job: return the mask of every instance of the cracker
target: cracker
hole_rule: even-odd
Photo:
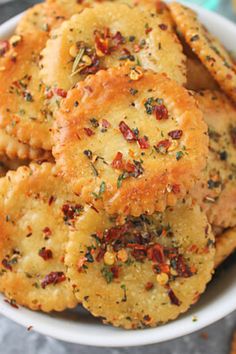
[[[55,131],[55,145],[53,152],[60,170],[66,181],[71,183],[73,189],[76,193],[80,193],[84,201],[94,203],[99,207],[105,207],[109,213],[121,213],[138,216],[144,212],[151,213],[164,210],[167,205],[173,205],[191,188],[205,166],[208,149],[207,127],[203,121],[201,111],[197,109],[195,102],[185,89],[164,75],[150,72],[143,72],[138,80],[129,79],[138,68],[132,69],[124,68],[105,71],[99,71],[96,75],[88,77],[84,82],[80,82],[77,87],[68,92],[67,98],[63,102],[57,116]]]
[[[77,219],[76,230],[70,232],[69,241],[65,261],[68,267],[68,273],[77,298],[94,316],[101,317],[105,323],[109,323],[129,329],[151,327],[161,324],[174,319],[181,313],[186,311],[191,304],[195,303],[205,288],[206,284],[211,278],[214,255],[214,239],[205,215],[197,205],[193,206],[189,203],[180,203],[174,208],[169,208],[163,214],[157,213],[151,216],[130,217],[124,218],[120,225],[118,219],[109,217],[102,209],[98,212],[91,208],[87,209],[81,217]]]
[[[236,109],[226,97],[225,95],[217,91],[203,91],[194,95],[208,125],[210,141],[208,163],[205,173],[202,179],[195,187],[192,195],[196,198],[206,212],[210,222],[215,225],[227,228],[236,225]]]
[[[61,27],[52,32],[51,38],[48,42],[46,48],[42,51],[41,74],[44,83],[55,91],[55,88],[66,91],[79,81],[84,79],[89,74],[93,74],[99,70],[112,67],[117,67],[127,62],[133,65],[137,63],[144,68],[159,72],[164,72],[181,84],[186,83],[186,72],[185,57],[182,51],[182,47],[176,35],[168,29],[169,24],[162,23],[162,19],[155,11],[150,12],[149,7],[139,6],[134,7],[124,4],[116,2],[105,2],[107,3],[95,4],[93,8],[86,9],[80,14],[73,16],[70,20],[63,23]],[[168,55],[171,51],[172,55]]]
[[[199,60],[195,60],[190,58],[187,58],[187,81],[186,88],[191,90],[198,91],[204,89],[215,90],[219,89],[217,84],[208,71],[201,63]]]
[[[236,102],[236,68],[233,60],[227,51],[216,37],[213,36],[199,21],[195,12],[181,4],[174,2],[169,5],[173,18],[176,23],[178,29],[194,52],[199,58],[203,64],[225,92],[229,96]]]
[[[19,22],[16,28],[16,34],[34,33],[35,31],[40,32],[44,32],[46,37],[48,37],[50,30],[58,26],[65,20],[69,18],[74,14],[79,12],[83,10],[85,4],[79,4],[79,2],[75,0],[66,1],[60,0],[47,0],[43,2],[32,7],[27,10],[22,18]]]
[[[43,49],[48,39],[50,30],[56,27],[65,19],[69,18],[74,12],[73,8],[67,9],[61,4],[55,2],[38,4],[26,12],[19,24],[16,30],[16,35],[13,36],[8,43],[8,49],[0,60],[0,126],[6,130],[9,135],[15,136],[19,140],[30,145],[34,148],[42,148],[46,150],[50,150],[52,145],[51,136],[51,130],[53,118],[53,114],[46,88],[42,83],[39,74],[39,68],[38,64],[41,50]],[[83,6],[77,4],[75,10],[83,9]]]
[[[15,172],[8,172],[7,176],[0,180],[0,203],[1,207],[0,226],[1,230],[0,235],[0,290],[10,299],[19,304],[34,310],[41,310],[47,312],[54,310],[59,311],[76,306],[77,302],[68,280],[64,263],[65,247],[67,242],[69,229],[73,226],[73,215],[80,212],[77,196],[68,193],[66,187],[57,176],[54,165],[47,163],[40,165],[32,164],[28,167],[21,167]]]
[[[221,235],[216,238],[216,245],[215,264],[215,268],[216,268],[235,251],[236,247],[236,229],[234,228],[227,231],[226,231]]]
[[[0,156],[4,155],[8,157],[9,159],[13,159],[18,158],[22,160],[26,159],[33,160],[46,160],[51,157],[51,153],[49,151],[45,151],[41,149],[35,149],[26,144],[20,142],[13,136],[8,135],[3,129],[0,129]]]
[[[16,170],[21,166],[28,166],[30,163],[31,162],[27,159],[21,159],[17,158],[13,159],[10,159],[4,155],[3,155],[1,156],[0,157],[0,164],[3,168],[4,166],[5,172],[6,172],[10,170]]]

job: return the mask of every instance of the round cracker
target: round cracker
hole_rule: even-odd
[[[52,122],[52,113],[49,109],[46,103],[44,94],[45,88],[41,83],[39,76],[39,72],[38,63],[40,50],[44,47],[45,41],[45,36],[41,33],[34,33],[36,34],[18,36],[19,41],[15,46],[11,46],[10,50],[6,54],[1,60],[0,91],[0,124],[2,128],[5,128],[8,134],[15,136],[21,141],[25,143],[29,143],[33,148],[43,148],[47,150],[51,149],[51,140],[50,133]]]
[[[89,207],[81,217],[77,219],[76,229],[70,233],[65,261],[68,267],[68,273],[77,298],[94,316],[101,317],[105,323],[109,323],[129,329],[151,327],[174,319],[181,313],[186,311],[190,305],[196,302],[200,295],[205,289],[206,284],[211,278],[215,251],[214,246],[214,237],[211,231],[205,215],[198,206],[187,203],[180,203],[174,208],[167,209],[163,214],[157,213],[150,216],[126,217],[120,225],[118,219],[109,217],[103,210],[97,211]]]
[[[194,52],[228,96],[232,98],[236,103],[236,67],[234,62],[227,51],[216,37],[213,36],[199,21],[195,12],[181,4],[174,2],[169,5],[170,10],[178,29]]]
[[[56,2],[38,4],[27,11],[20,22],[16,30],[16,34],[9,41],[7,47],[8,49],[0,60],[0,126],[6,130],[8,134],[15,136],[21,141],[30,145],[35,148],[42,148],[46,150],[50,150],[52,145],[51,136],[51,129],[53,118],[53,113],[49,104],[48,93],[40,78],[38,65],[40,54],[46,43],[51,29],[56,27],[71,16],[75,12],[83,9],[83,6],[78,4],[73,9],[72,3],[70,7],[64,7],[62,3]]]
[[[57,177],[54,165],[46,163],[40,166],[35,164],[19,168],[16,172],[8,172],[7,176],[0,180],[0,203],[1,207],[0,218],[1,235],[0,240],[0,290],[9,298],[19,304],[34,310],[41,310],[46,312],[54,310],[59,311],[76,306],[77,302],[67,278],[64,262],[65,248],[68,238],[69,229],[73,226],[73,214],[79,213],[78,197],[68,193],[61,179]]]
[[[53,152],[60,170],[66,181],[70,182],[74,191],[81,194],[84,201],[94,203],[101,207],[105,207],[109,213],[121,213],[138,216],[144,212],[151,213],[164,210],[167,205],[173,205],[191,188],[205,166],[208,149],[207,127],[203,120],[201,111],[197,108],[194,100],[185,89],[162,74],[147,72],[143,72],[139,80],[129,79],[135,69],[124,68],[99,71],[96,75],[88,77],[84,82],[78,83],[77,87],[69,91],[67,97],[63,102],[57,116],[55,131],[55,145]]]
[[[90,73],[94,73],[99,70],[122,65],[126,62],[133,64],[137,63],[145,69],[151,69],[157,72],[164,72],[181,84],[186,83],[186,72],[185,57],[182,51],[182,47],[174,33],[168,30],[169,24],[162,23],[162,18],[154,11],[150,11],[149,7],[140,6],[133,7],[126,4],[115,2],[105,2],[100,4],[94,4],[95,7],[86,9],[81,13],[74,16],[68,21],[64,22],[59,28],[52,32],[51,38],[48,42],[46,48],[42,51],[41,74],[44,83],[49,87],[67,91],[77,82],[84,79]],[[168,55],[171,51],[172,55]]]
[[[216,238],[216,245],[215,264],[215,268],[216,268],[228,258],[236,249],[236,228],[228,230],[221,235]]]
[[[50,30],[58,26],[65,20],[69,18],[74,14],[82,11],[85,5],[83,4],[79,4],[79,2],[75,0],[66,1],[62,0],[47,0],[42,3],[34,5],[27,10],[24,15],[20,20],[16,28],[16,34],[34,33],[35,31],[40,32],[44,32],[47,37],[50,31]],[[84,2],[88,3],[88,0]]]
[[[208,126],[209,134],[209,154],[207,168],[201,181],[197,183],[191,195],[194,197],[206,212],[210,222],[215,225],[227,228],[236,225],[236,109],[227,98],[225,95],[217,91],[202,91],[194,95],[203,114],[205,120]]]
[[[4,155],[8,157],[9,159],[13,159],[18,158],[22,160],[26,159],[33,160],[47,160],[51,157],[51,153],[49,151],[45,151],[41,149],[35,149],[26,144],[19,142],[16,137],[8,135],[4,130],[0,128],[0,155]]]

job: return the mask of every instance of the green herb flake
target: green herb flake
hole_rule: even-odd
[[[78,67],[83,56],[85,51],[85,48],[81,48],[78,53],[76,57],[75,58],[72,68],[71,77],[75,76],[80,70]]]
[[[94,192],[92,193],[96,199],[101,199],[102,195],[105,193],[106,189],[106,183],[103,181],[100,186],[98,194]]]
[[[177,151],[179,152],[176,152],[176,160],[179,161],[184,155],[185,154],[181,151]]]
[[[102,268],[101,271],[102,274],[108,284],[110,284],[113,280],[114,276],[109,267],[106,266]]]

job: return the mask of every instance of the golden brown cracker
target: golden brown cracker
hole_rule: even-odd
[[[0,180],[0,226],[1,230],[0,241],[0,291],[19,304],[34,310],[41,310],[47,312],[54,310],[61,311],[68,307],[74,307],[77,303],[67,277],[66,268],[64,264],[65,248],[67,242],[69,229],[73,226],[73,217],[79,213],[81,207],[78,203],[78,197],[68,193],[66,187],[56,173],[55,166],[48,163],[40,165],[32,164],[28,167],[21,167],[15,172],[8,172],[7,176]]]
[[[199,207],[186,203],[180,203],[176,207],[167,209],[163,214],[143,215],[138,218],[130,217],[123,218],[121,225],[118,220],[107,215],[103,210],[97,211],[88,207],[83,214],[77,219],[75,231],[71,231],[65,261],[68,267],[68,273],[77,298],[94,316],[102,318],[104,322],[130,329],[152,327],[174,319],[181,313],[186,311],[191,304],[195,303],[205,288],[206,284],[211,278],[214,255],[214,239],[207,221],[205,214],[201,212]]]
[[[110,213],[123,213],[137,216],[144,212],[151,214],[156,210],[160,211],[164,210],[166,206],[175,204],[177,199],[183,197],[199,176],[206,163],[208,139],[206,133],[206,126],[203,121],[201,111],[197,108],[194,100],[185,89],[162,74],[157,74],[150,72],[141,73],[140,78],[136,80],[131,80],[132,74],[136,75],[139,68],[132,69],[126,68],[121,70],[113,69],[106,71],[100,71],[94,76],[90,76],[69,92],[58,113],[55,131],[55,146],[53,152],[60,170],[66,181],[71,183],[72,189],[81,195],[86,202],[92,202],[104,207]]]

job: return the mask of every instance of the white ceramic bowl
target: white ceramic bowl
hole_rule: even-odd
[[[0,313],[20,324],[26,327],[33,326],[34,330],[46,335],[69,342],[88,345],[110,347],[137,346],[161,342],[176,338],[193,332],[213,323],[227,315],[236,309],[236,301],[235,297],[236,291],[236,264],[232,264],[225,272],[220,272],[214,280],[209,285],[207,290],[202,296],[199,302],[186,313],[174,321],[156,328],[132,331],[114,328],[111,326],[103,325],[99,320],[94,318],[87,312],[79,308],[72,311],[68,311],[58,314],[46,314],[30,311],[24,308],[14,309],[9,304],[4,301],[4,297],[0,294]],[[209,29],[218,36],[229,50],[235,50],[236,26],[226,19],[214,13],[202,9],[198,7],[194,7],[200,15],[200,18]],[[5,38],[11,34],[15,27],[21,15],[19,15],[4,23],[0,28],[0,37]],[[196,317],[197,321],[192,320]]]

